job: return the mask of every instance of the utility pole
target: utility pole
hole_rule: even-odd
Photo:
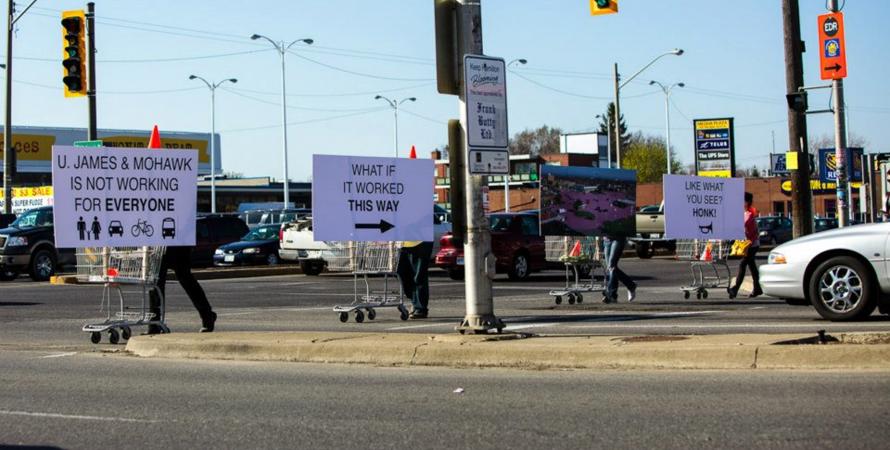
[[[12,107],[12,64],[14,16],[14,0],[8,0],[8,21],[6,59],[6,74],[4,140],[4,173],[3,177],[4,197],[4,214],[11,214],[12,210],[12,190],[14,177],[14,173],[16,169],[16,154],[13,146],[12,129]]]
[[[495,258],[491,250],[491,238],[488,220],[485,214],[482,201],[483,176],[470,174],[470,164],[464,166],[467,221],[466,240],[464,244],[465,272],[466,316],[457,328],[462,333],[486,333],[490,330],[503,328],[503,322],[494,315],[492,281],[495,271]],[[468,122],[464,84],[464,70],[462,66],[464,54],[483,55],[481,0],[458,0],[457,16],[458,46],[461,50],[458,55],[459,76],[460,80],[459,99],[463,146],[465,150],[469,149],[467,130]]]
[[[805,111],[797,111],[789,106],[788,113],[789,145],[789,151],[797,154],[797,170],[791,170],[792,194],[792,208],[793,234],[795,238],[813,233],[812,192],[811,194],[809,160],[807,146],[807,128]],[[804,86],[802,56],[804,49],[800,34],[800,22],[798,0],[782,0],[786,89],[788,94],[795,94]]]
[[[87,93],[89,113],[88,136],[88,140],[98,140],[97,128],[96,69],[95,53],[96,55],[95,38],[95,23],[94,2],[87,3],[86,22],[88,47],[87,51],[88,65],[88,89]]]
[[[843,78],[832,80],[832,94],[835,124],[835,147],[837,166],[837,172],[836,191],[838,207],[838,223],[839,227],[849,226],[850,214],[850,207],[848,195],[848,176],[847,145]],[[839,12],[838,0],[829,0],[828,4],[830,12]]]
[[[620,76],[618,70],[618,65],[616,61],[613,67],[614,89],[614,93],[615,97],[614,102],[615,122],[613,134],[615,137],[615,148],[617,168],[621,169],[621,149],[620,110],[620,102],[619,98],[620,86]]]

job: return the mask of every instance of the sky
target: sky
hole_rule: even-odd
[[[214,81],[236,77],[239,82],[218,88],[216,98],[216,127],[221,136],[222,170],[253,176],[282,177],[281,60],[268,42],[248,39],[254,32],[278,40],[314,39],[313,46],[297,43],[286,57],[287,114],[290,179],[297,181],[311,180],[311,154],[393,156],[393,111],[376,94],[399,100],[416,96],[417,101],[404,104],[399,115],[400,153],[405,156],[413,144],[422,158],[447,142],[446,120],[459,117],[457,97],[436,93],[433,0],[310,0],[265,1],[203,0],[97,0],[98,127],[148,130],[156,123],[162,131],[210,131],[210,92],[200,81],[187,79],[191,73]],[[737,166],[767,168],[770,151],[784,152],[788,145],[781,1],[685,0],[681,1],[621,0],[619,14],[591,17],[587,0],[482,0],[484,53],[508,60],[527,59],[527,65],[512,64],[508,78],[509,134],[547,124],[571,133],[593,130],[613,95],[612,67],[615,62],[626,78],[663,52],[682,47],[684,55],[663,57],[622,90],[621,108],[630,130],[661,136],[665,134],[664,95],[649,80],[687,85],[672,92],[671,143],[684,164],[692,163],[692,119],[714,117],[735,117]],[[17,22],[14,43],[13,125],[87,127],[86,99],[64,99],[61,86],[61,10],[85,8],[85,3],[67,0],[41,0]],[[866,152],[890,151],[883,125],[890,119],[890,45],[890,1],[848,0],[844,6],[848,70],[845,88],[850,132],[867,140]],[[806,85],[821,85],[818,72],[817,16],[826,12],[825,0],[800,0],[802,34],[809,50],[804,56]],[[809,115],[810,136],[833,135],[832,115]],[[828,90],[811,93],[810,108],[821,109],[829,104]]]

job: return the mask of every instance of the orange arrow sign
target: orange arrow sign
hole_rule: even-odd
[[[844,32],[843,13],[839,12],[820,15],[818,18],[820,50],[819,48],[820,60],[821,80],[833,80],[845,78],[847,75],[846,55],[844,37]]]

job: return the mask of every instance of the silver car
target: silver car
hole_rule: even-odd
[[[760,266],[762,288],[767,295],[787,299],[789,303],[806,302],[812,305],[822,317],[834,321],[862,319],[870,315],[877,306],[882,314],[890,314],[890,283],[888,255],[890,251],[890,223],[861,225],[826,231],[796,239],[775,248],[769,255],[768,264]]]

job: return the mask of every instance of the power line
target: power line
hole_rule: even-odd
[[[259,53],[271,51],[273,49],[261,49],[245,51],[224,53],[205,55],[199,55],[183,57],[148,59],[97,59],[96,63],[153,63],[176,62],[194,60],[199,60],[235,56]],[[18,56],[14,56],[13,60],[20,60],[58,63],[61,59]],[[0,57],[5,57],[5,55],[0,55]]]
[[[447,124],[447,121],[444,121],[433,118],[426,116],[404,109],[400,109],[400,111],[412,116],[431,122],[442,125],[443,124]]]
[[[335,116],[294,122],[288,122],[286,126],[291,126],[322,122],[363,115],[389,110],[389,107],[381,107],[379,108],[372,109],[362,112],[357,112]],[[223,130],[218,130],[218,132],[232,133],[277,128],[281,127],[281,123],[280,124],[272,125],[235,129]]]
[[[295,93],[285,94],[289,97],[340,97],[363,96],[402,91],[425,87],[435,84],[433,81],[404,87],[378,90],[359,92],[337,93]],[[235,90],[261,95],[280,96],[280,92],[264,91],[258,90],[244,89],[239,87]]]
[[[384,76],[349,70],[312,59],[290,50],[289,53],[297,57],[320,66],[328,68],[332,70],[363,77],[392,81],[434,81],[434,78],[401,78]]]
[[[288,105],[287,108],[290,109],[320,112],[356,112],[373,110],[378,108],[362,108],[344,109],[322,108],[304,107]],[[219,88],[237,96],[245,98],[256,102],[280,107],[282,103],[260,99],[237,91],[229,87],[221,87]]]

